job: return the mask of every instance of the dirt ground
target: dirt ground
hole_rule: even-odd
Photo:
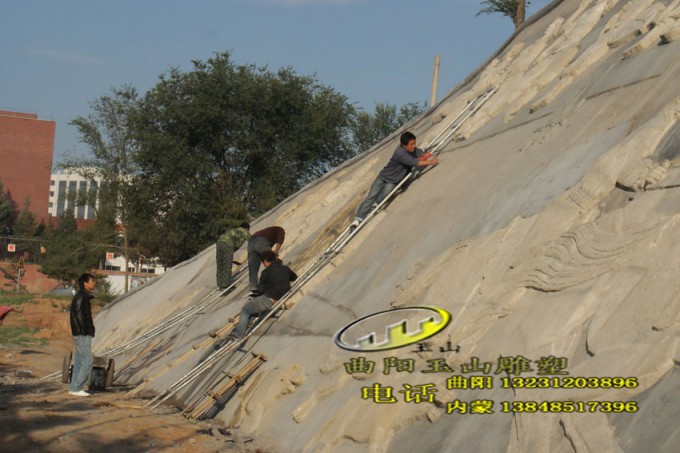
[[[15,308],[0,326],[0,445],[3,452],[35,451],[44,452],[215,452],[257,451],[248,444],[250,439],[244,439],[216,424],[186,419],[175,408],[163,407],[152,411],[143,408],[144,400],[126,398],[127,387],[115,386],[86,398],[67,395],[68,387],[59,380],[41,381],[40,378],[61,369],[63,357],[72,347],[68,317],[69,300],[37,298],[32,301],[11,306]],[[0,305],[10,305],[1,298]]]

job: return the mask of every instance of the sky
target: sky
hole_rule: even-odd
[[[319,82],[345,95],[357,107],[372,113],[376,101],[399,105],[411,102],[429,102],[435,54],[441,57],[438,96],[439,100],[494,53],[513,32],[514,26],[510,18],[497,14],[476,16],[483,2],[474,0],[58,0],[0,0],[0,109],[38,114],[39,119],[56,121],[54,164],[67,156],[85,156],[90,152],[69,121],[90,114],[90,103],[117,87],[130,84],[143,94],[157,83],[159,76],[174,68],[192,70],[192,60],[206,60],[218,52],[229,51],[235,64],[254,64],[275,70],[291,66],[299,75],[314,75]],[[527,18],[548,4],[550,0],[534,0],[528,7]]]

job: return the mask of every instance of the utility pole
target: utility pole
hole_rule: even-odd
[[[432,89],[430,103],[430,107],[433,107],[436,102],[438,85],[438,79],[440,60],[440,56],[435,54],[434,65],[433,78],[432,85]]]
[[[19,258],[17,266],[17,288],[16,290],[18,294],[21,290],[21,287],[20,283],[21,279],[21,275],[24,268],[24,264],[23,257],[19,257]]]

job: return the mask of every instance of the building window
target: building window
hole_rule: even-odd
[[[56,181],[55,180],[51,180],[50,183],[51,187],[52,186],[56,185]]]
[[[76,197],[77,195],[77,181],[69,181],[68,184],[68,191],[69,197]],[[67,201],[67,207],[73,209],[75,217],[77,213],[74,204],[75,198],[71,198],[73,199]]]
[[[66,194],[66,181],[60,181],[58,189],[57,208],[57,216],[61,216],[65,213]]]
[[[53,208],[53,202],[49,202],[49,208]]]
[[[97,187],[96,182],[95,182],[90,185],[89,190],[88,210],[91,212],[95,210],[98,200]],[[93,218],[93,214],[89,214],[87,218]],[[92,215],[92,217],[89,216]]]
[[[55,192],[54,191],[50,191],[50,197],[53,197]]]

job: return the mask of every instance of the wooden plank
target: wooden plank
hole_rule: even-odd
[[[136,361],[141,357],[159,345],[163,340],[159,338],[154,341],[141,351],[133,356],[129,357],[126,361],[118,370],[118,374],[127,369],[130,365]]]
[[[266,359],[263,355],[258,354],[226,382],[213,392],[218,383],[214,385],[205,392],[205,397],[190,414],[191,418],[197,419],[202,416],[232,388],[236,385],[240,384],[244,378],[262,364]]]

